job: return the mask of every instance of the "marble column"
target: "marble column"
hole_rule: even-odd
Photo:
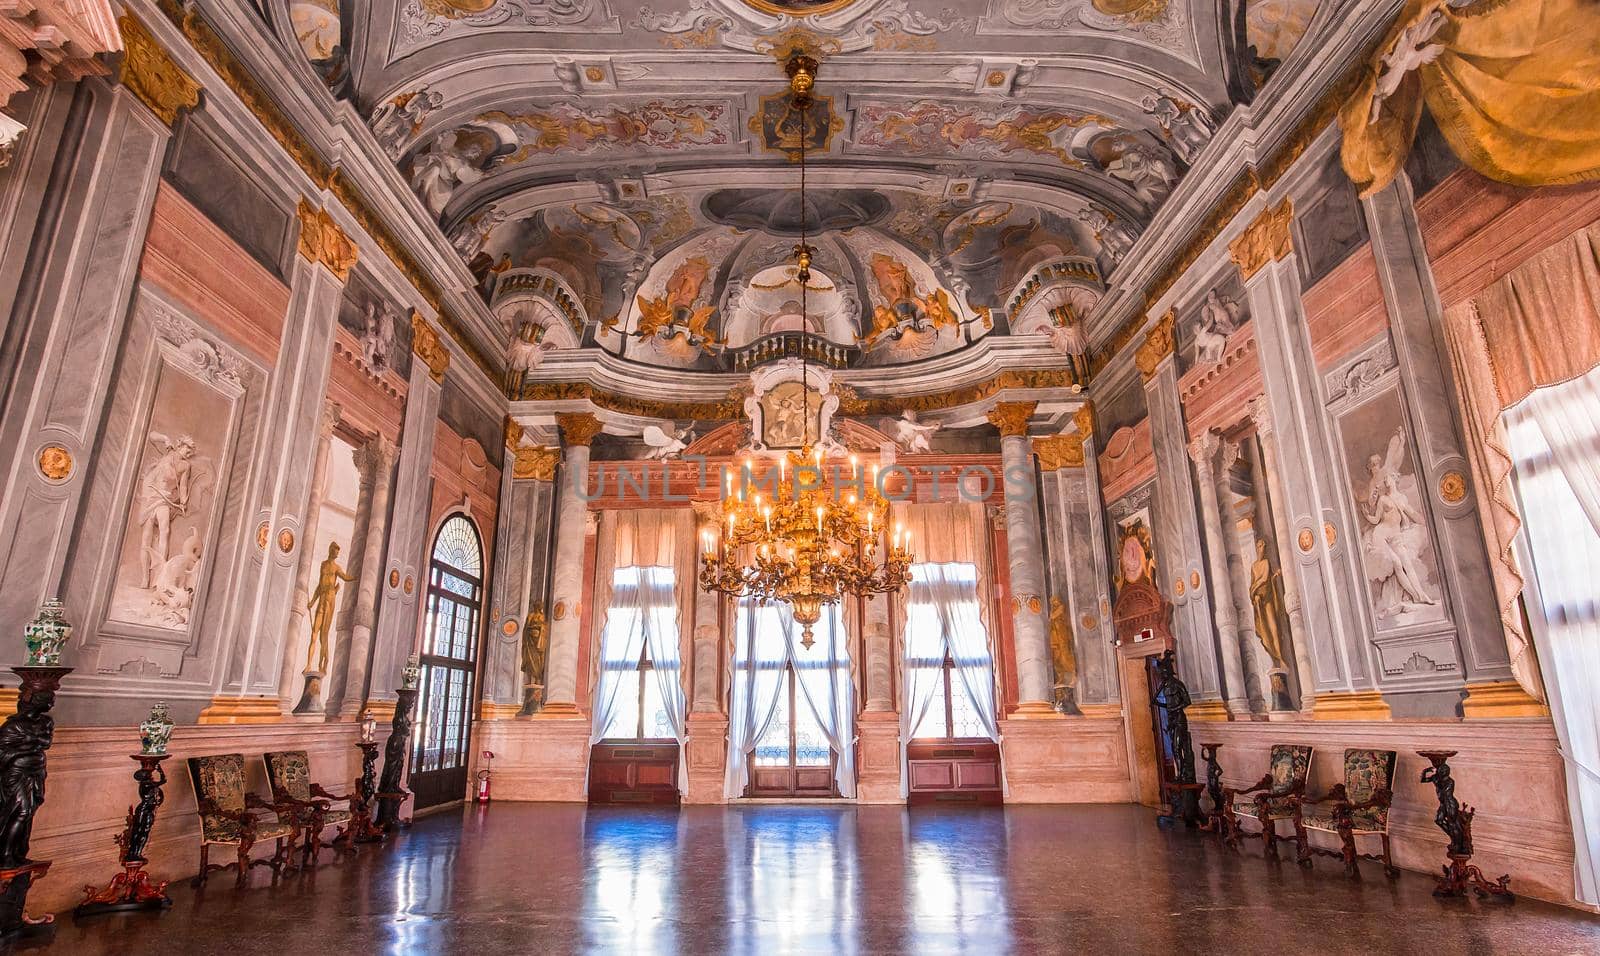
[[[604,426],[592,414],[582,413],[557,415],[566,453],[558,495],[557,536],[553,574],[550,648],[546,681],[546,704],[541,714],[553,717],[570,716],[580,712],[577,700],[577,675],[581,633],[585,533],[588,510],[586,498],[591,442]]]
[[[866,597],[864,642],[865,648],[865,690],[863,710],[870,712],[895,713],[893,694],[893,672],[894,662],[892,629],[890,621],[891,599],[889,595],[875,594]]]
[[[1199,537],[1199,521],[1186,451],[1188,440],[1177,383],[1173,313],[1169,312],[1154,326],[1134,355],[1143,378],[1155,461],[1154,536],[1159,584],[1172,604],[1172,623],[1180,671],[1195,701],[1216,700],[1224,693],[1219,667],[1219,638],[1202,569],[1204,556]]]
[[[1313,666],[1313,682],[1301,692],[1338,695],[1348,716],[1379,716],[1387,712],[1375,691],[1370,651],[1372,631],[1361,596],[1363,581],[1346,500],[1350,495],[1342,464],[1336,455],[1317,366],[1312,353],[1292,238],[1293,205],[1286,199],[1264,209],[1229,246],[1231,255],[1243,278],[1257,340],[1264,391],[1276,427],[1263,443],[1269,446],[1283,494],[1277,500],[1291,529],[1295,560],[1283,572],[1298,575],[1305,627]]]
[[[315,548],[322,507],[325,496],[332,437],[341,412],[337,404],[329,403],[324,406],[319,426],[308,500],[305,511],[305,545],[300,551],[284,644],[280,693],[285,709],[293,708],[303,692],[308,704],[315,700],[315,710],[294,708],[298,714],[320,712],[322,703],[320,692],[325,674],[317,674],[317,691],[315,695],[307,682],[298,679],[298,638],[307,626],[308,604],[313,586],[311,580],[323,557]],[[354,555],[347,552],[352,542],[345,542],[340,565],[347,568]],[[349,592],[341,582],[342,604],[349,600]],[[310,677],[315,661],[305,667],[305,676]],[[326,640],[336,640],[331,627]]]
[[[451,358],[440,334],[418,312],[411,313],[414,359],[409,380],[399,456],[395,474],[389,533],[365,696],[380,714],[391,712],[405,662],[417,645],[427,577],[431,500],[431,467],[442,386]],[[358,688],[351,683],[346,696],[354,696]]]
[[[3,277],[17,281],[6,289],[4,338],[0,340],[0,634],[17,635],[44,599],[59,596],[88,482],[89,466],[106,416],[106,401],[128,317],[174,114],[163,116],[124,87],[87,77],[76,84],[56,83],[47,94],[50,119],[34,128],[5,177]],[[174,69],[174,85],[189,79]],[[68,607],[69,618],[83,610]]]
[[[1005,513],[1018,690],[1018,715],[1053,716],[1053,678],[1044,603],[1046,599],[1044,555],[1040,529],[1039,494],[1027,428],[1037,404],[1033,402],[1001,402],[988,413],[988,419],[1001,433],[1001,462],[1005,493]]]
[[[691,713],[721,713],[719,650],[721,646],[721,595],[697,586],[695,590],[692,640],[693,662]],[[692,505],[698,524],[715,526],[718,509],[714,502],[696,502]],[[697,575],[704,562],[703,549],[696,547],[696,569]]]
[[[246,491],[246,505],[270,531],[271,546],[262,551],[251,541],[242,542],[249,570],[224,626],[230,641],[226,677],[200,721],[229,722],[270,718],[260,697],[271,696],[275,710],[295,583],[295,571],[303,550],[314,546],[307,532],[319,428],[332,358],[332,347],[344,283],[357,260],[357,248],[326,210],[302,198],[297,213],[301,233],[289,276],[290,294],[277,355],[263,401],[261,436],[254,454],[255,467]]]
[[[1251,711],[1251,702],[1247,693],[1240,651],[1242,640],[1238,607],[1231,593],[1232,586],[1225,541],[1226,532],[1222,525],[1216,485],[1215,464],[1220,441],[1215,431],[1207,430],[1189,444],[1188,451],[1194,467],[1200,498],[1205,548],[1213,594],[1213,612],[1223,667],[1225,705],[1230,715],[1236,718],[1247,718]]]
[[[380,590],[384,571],[383,557],[389,523],[391,491],[398,447],[385,436],[379,435],[366,442],[354,455],[362,489],[358,501],[358,523],[352,540],[360,540],[362,549],[356,586],[356,597],[347,637],[335,648],[334,671],[324,710],[341,721],[358,719],[363,706]]]
[[[1422,510],[1429,518],[1446,597],[1447,622],[1441,629],[1453,633],[1462,668],[1452,676],[1474,684],[1516,678],[1531,695],[1541,693],[1532,667],[1522,667],[1514,674],[1493,589],[1483,584],[1490,579],[1489,558],[1476,508],[1477,497],[1468,487],[1471,471],[1463,451],[1465,447],[1438,295],[1416,214],[1409,179],[1401,174],[1388,186],[1363,200],[1377,272],[1389,316],[1389,327],[1417,459]],[[1385,677],[1384,681],[1401,690],[1404,681]]]
[[[1120,680],[1110,618],[1110,589],[1111,573],[1107,553],[1103,547],[1084,546],[1071,549],[1074,626],[1080,658],[1080,706],[1101,706],[1116,708],[1120,701]],[[1074,415],[1082,442],[1082,517],[1075,512],[1071,527],[1085,529],[1084,536],[1073,540],[1104,542],[1108,540],[1098,469],[1098,457],[1093,408],[1087,403]],[[1070,503],[1078,500],[1070,489],[1064,498]]]
[[[1268,516],[1272,525],[1272,537],[1276,545],[1277,566],[1283,586],[1285,607],[1299,690],[1300,712],[1308,715],[1314,710],[1313,675],[1304,621],[1298,576],[1284,570],[1293,567],[1295,561],[1291,532],[1280,511],[1283,499],[1272,450],[1272,416],[1264,396],[1258,396],[1249,402],[1249,414],[1256,427],[1260,457],[1255,481],[1266,488],[1268,500],[1273,503]]]
[[[1278,664],[1265,649],[1256,626],[1254,607],[1250,592],[1251,570],[1254,561],[1253,500],[1236,495],[1231,484],[1231,475],[1242,454],[1238,442],[1222,441],[1215,469],[1215,489],[1218,499],[1221,535],[1229,573],[1228,590],[1237,612],[1239,650],[1243,666],[1246,693],[1253,713],[1263,713],[1274,709],[1271,676]]]

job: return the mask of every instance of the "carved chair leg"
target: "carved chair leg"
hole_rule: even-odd
[[[1393,865],[1392,861],[1389,835],[1386,831],[1381,834],[1382,848],[1382,859],[1386,876],[1391,879],[1396,879],[1400,874],[1399,869]]]
[[[1239,832],[1237,818],[1234,812],[1232,795],[1228,794],[1225,798],[1222,810],[1223,830],[1224,843],[1230,848],[1237,849],[1239,844]]]
[[[250,850],[254,842],[253,838],[245,837],[239,841],[237,853],[237,870],[236,885],[241,887],[246,884],[249,870],[251,866],[250,855]]]
[[[1313,862],[1308,833],[1304,825],[1303,818],[1297,810],[1292,820],[1294,826],[1297,857],[1297,863],[1301,866],[1307,868],[1311,867]]]
[[[301,869],[310,868],[320,848],[319,843],[320,828],[317,826],[318,820],[314,817],[305,832],[301,850]]]
[[[1264,852],[1266,859],[1279,860],[1279,852],[1277,846],[1276,820],[1270,817],[1263,808],[1260,814],[1262,829],[1262,837],[1265,843]]]
[[[196,888],[200,888],[204,886],[208,878],[209,868],[208,864],[209,848],[209,844],[202,842],[200,852],[200,864],[198,873],[191,882],[191,885]]]
[[[1359,877],[1356,846],[1352,827],[1347,824],[1340,824],[1337,829],[1342,843],[1342,854],[1346,875],[1352,877]]]

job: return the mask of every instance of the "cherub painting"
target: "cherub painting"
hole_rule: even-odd
[[[959,326],[961,318],[945,290],[939,287],[927,294],[921,294],[909,269],[901,260],[878,251],[870,258],[869,267],[879,294],[878,302],[873,308],[871,329],[859,340],[863,348],[869,349],[885,338],[898,338],[908,331],[925,332]]]
[[[636,334],[642,337],[658,335],[664,338],[682,336],[690,343],[702,347],[712,347],[721,343],[709,324],[716,311],[715,304],[701,304],[702,291],[710,273],[710,262],[703,256],[695,256],[686,260],[677,267],[667,281],[664,295],[654,298],[640,294],[637,299],[640,316]]]

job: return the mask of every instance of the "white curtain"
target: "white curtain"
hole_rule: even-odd
[[[729,748],[725,779],[725,796],[730,799],[742,797],[748,785],[748,756],[771,727],[788,692],[788,666],[793,663],[796,676],[796,707],[806,707],[836,755],[835,781],[842,797],[855,796],[854,736],[854,693],[850,670],[847,634],[837,605],[829,606],[813,629],[814,646],[809,649],[802,646],[802,629],[795,624],[789,605],[776,603],[763,606],[754,601],[742,600],[737,611],[734,661],[730,699]]]
[[[1513,462],[1529,568],[1524,590],[1547,695],[1566,768],[1569,807],[1575,846],[1575,899],[1593,906],[1600,902],[1600,367],[1567,382],[1537,389],[1503,414]]]
[[[603,515],[595,594],[611,594],[600,618],[601,638],[591,737],[592,743],[608,738],[634,738],[638,733],[641,653],[647,649],[652,672],[644,689],[646,736],[669,735],[679,743],[678,782],[680,793],[687,790],[686,712],[683,659],[684,580],[693,580],[693,516],[687,509],[609,511]]]

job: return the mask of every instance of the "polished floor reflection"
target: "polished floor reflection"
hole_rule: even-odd
[[[53,949],[74,954],[175,952],[275,956],[288,953],[370,954],[375,953],[627,953],[754,954],[809,953],[1271,953],[1600,953],[1600,919],[1523,899],[1512,908],[1431,898],[1431,880],[1416,874],[1352,883],[1326,862],[1310,873],[1224,850],[1200,835],[1157,831],[1147,810],[1124,806],[933,810],[837,805],[760,805],[728,808],[638,809],[502,803],[428,818],[390,845],[271,886],[262,870],[245,891],[217,879],[201,894],[176,886],[172,911],[66,922],[55,930]]]

